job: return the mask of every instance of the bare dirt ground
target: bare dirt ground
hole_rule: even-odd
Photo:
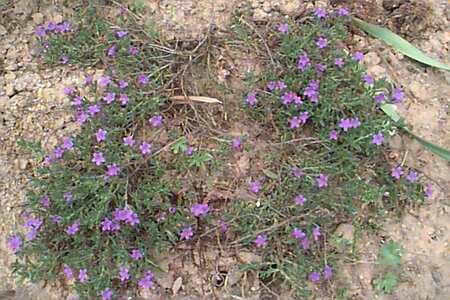
[[[2,122],[0,129],[0,245],[0,299],[64,299],[68,296],[57,289],[43,288],[28,284],[20,284],[12,277],[10,266],[15,257],[6,247],[8,237],[19,228],[19,211],[25,200],[23,191],[26,184],[27,173],[37,164],[21,154],[16,143],[19,139],[41,139],[46,147],[53,145],[65,132],[73,130],[70,118],[64,112],[68,104],[62,93],[63,86],[82,82],[84,72],[68,67],[44,70],[35,55],[34,44],[34,28],[51,20],[60,21],[70,15],[70,8],[62,8],[49,1],[40,6],[33,0],[18,0],[2,6],[0,12],[0,115]],[[416,142],[403,135],[396,135],[391,139],[392,163],[402,163],[423,173],[433,183],[434,195],[422,207],[410,207],[400,219],[391,219],[381,226],[382,236],[366,233],[355,244],[360,261],[343,261],[333,288],[347,286],[349,291],[347,295],[349,299],[447,299],[450,295],[450,253],[449,192],[450,172],[448,163],[426,151]],[[367,54],[366,63],[370,72],[376,76],[386,76],[405,88],[406,100],[399,108],[399,113],[417,134],[434,143],[450,149],[449,118],[450,73],[424,67],[402,56],[380,42],[357,33],[353,39],[355,48]],[[216,28],[220,30],[226,27],[235,8],[248,9],[256,21],[288,15],[295,15],[315,6],[331,6],[328,1],[318,1],[314,4],[296,0],[254,0],[247,2],[235,0],[161,0],[147,2],[148,15],[167,39],[199,39],[205,32]],[[448,64],[450,41],[450,4],[444,0],[423,0],[427,14],[411,14],[413,10],[400,7],[401,1],[376,1],[370,11],[379,13],[381,22],[405,36],[426,53]],[[375,264],[382,240],[396,239],[406,250],[401,266],[399,282],[392,295],[385,295],[373,289],[372,280],[380,275],[381,269]],[[200,278],[183,284],[180,291],[196,291],[203,284],[201,271],[197,269],[188,274],[193,278]],[[352,9],[364,18],[370,1],[351,1]],[[339,228],[338,233],[352,241],[355,228],[348,224]],[[173,277],[157,282],[171,290],[177,278]],[[261,295],[249,293],[247,299],[258,299]],[[249,290],[257,288],[257,281],[248,285]],[[402,1],[415,7],[418,1]],[[228,280],[243,280],[236,274]],[[329,1],[339,5],[350,1]],[[225,291],[222,299],[228,299]]]

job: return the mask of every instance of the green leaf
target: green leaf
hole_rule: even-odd
[[[385,114],[389,116],[395,123],[398,123],[401,119],[401,118],[397,113],[393,104],[385,103],[381,105],[381,108]]]
[[[390,241],[384,245],[381,249],[380,254],[380,262],[382,266],[387,267],[395,267],[399,265],[401,260],[401,256],[404,251],[397,242],[391,241]]]
[[[439,156],[449,162],[450,162],[450,150],[448,150],[432,143],[424,139],[410,131],[408,128],[403,128],[410,134],[418,141],[428,150],[433,153]]]
[[[353,18],[354,23],[361,28],[370,34],[379,39],[385,42],[393,47],[405,55],[415,60],[430,66],[440,68],[445,70],[450,71],[450,67],[428,56],[398,35],[384,28],[371,24],[365,22],[357,18]]]
[[[269,170],[263,170],[263,173],[269,178],[276,180],[278,179],[278,175],[275,173]]]
[[[401,123],[401,119],[395,110],[395,106],[391,104],[386,103],[381,105],[381,109],[396,123],[400,126],[406,131],[414,138],[422,144],[426,149],[435,154],[439,156],[447,161],[450,161],[450,150],[448,150],[432,143],[422,138],[414,133]]]
[[[383,290],[385,293],[390,294],[392,293],[393,289],[397,284],[397,276],[390,272],[386,274],[384,278],[381,277],[375,280],[374,281],[375,287],[379,290]]]

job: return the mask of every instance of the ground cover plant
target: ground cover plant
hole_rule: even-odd
[[[39,282],[60,282],[76,292],[81,299],[114,299],[133,295],[155,286],[155,278],[161,271],[155,254],[182,243],[216,247],[216,242],[208,234],[219,231],[222,247],[247,249],[263,257],[261,261],[242,266],[242,271],[255,270],[267,290],[272,292],[280,282],[286,282],[300,296],[308,296],[312,290],[305,282],[321,286],[333,278],[335,262],[339,257],[332,244],[332,232],[339,223],[356,221],[376,225],[378,210],[400,210],[405,205],[419,203],[432,191],[414,170],[389,163],[386,153],[386,141],[395,130],[394,124],[379,109],[381,102],[397,103],[403,100],[403,91],[385,80],[375,80],[362,65],[364,53],[349,52],[342,41],[346,39],[347,10],[328,12],[320,8],[301,21],[293,20],[270,27],[263,35],[270,45],[271,60],[260,75],[247,72],[241,90],[231,91],[224,85],[221,89],[239,98],[239,103],[223,104],[229,120],[212,108],[176,107],[171,100],[173,93],[194,93],[194,88],[186,90],[183,80],[209,53],[208,44],[189,45],[183,50],[157,43],[146,30],[138,26],[132,9],[126,10],[112,23],[101,18],[93,7],[81,9],[76,23],[48,24],[35,30],[47,64],[65,64],[103,67],[106,73],[97,79],[87,75],[84,86],[68,86],[63,90],[72,103],[73,121],[80,125],[73,136],[60,137],[60,144],[50,153],[46,153],[37,142],[22,142],[22,146],[42,158],[42,165],[34,171],[28,196],[29,201],[23,215],[26,232],[10,237],[10,247],[18,255],[14,270],[21,278]],[[249,43],[261,43],[261,34],[256,37],[250,26],[238,21],[230,35],[240,47]],[[235,172],[232,166],[245,155],[252,158],[252,167],[245,173]],[[249,130],[241,136],[222,134],[232,121]],[[211,198],[211,192],[223,186],[232,194],[226,199]]]

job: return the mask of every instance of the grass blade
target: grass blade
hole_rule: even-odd
[[[365,22],[357,18],[353,18],[355,24],[368,33],[377,38],[385,42],[393,47],[405,55],[415,60],[430,66],[440,68],[445,70],[450,71],[450,66],[444,64],[428,56],[398,35],[384,28],[371,24]]]
[[[401,119],[395,110],[394,105],[386,103],[380,106],[384,113],[390,117],[393,121],[401,126],[401,128],[408,132],[412,137],[421,143],[423,147],[424,147],[431,152],[439,156],[449,162],[450,162],[450,150],[445,149],[426,140],[415,134],[405,126],[399,123]]]

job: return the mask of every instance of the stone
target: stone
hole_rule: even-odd
[[[365,54],[365,58],[364,62],[368,65],[366,66],[371,66],[378,65],[381,61],[381,60],[377,53],[373,52],[367,52],[369,53]]]
[[[12,96],[15,92],[14,86],[11,84],[7,84],[5,87],[7,97],[8,96]]]
[[[386,75],[386,69],[378,65],[374,65],[376,66],[370,67],[368,69],[368,73],[374,76],[374,77],[379,78]]]
[[[270,15],[263,11],[262,9],[258,8],[254,10],[253,17],[256,20],[254,21],[259,21],[266,20]]]
[[[15,73],[11,72],[9,72],[5,74],[4,77],[7,81],[11,81],[15,79],[16,77]]]
[[[242,251],[237,254],[237,256],[238,260],[243,263],[246,264],[257,263],[262,261],[262,257],[253,253],[249,252]]]
[[[419,99],[426,99],[428,95],[428,91],[425,85],[419,82],[415,81],[413,81],[409,86],[409,88],[415,97]]]
[[[263,4],[263,10],[264,12],[269,13],[272,11],[272,7],[270,2],[266,0]]]
[[[32,15],[33,23],[33,24],[37,25],[41,25],[43,22],[43,14],[41,13],[36,13]]]
[[[288,15],[290,15],[294,14],[300,10],[300,1],[298,0],[290,0],[286,1],[286,0],[281,2],[280,9],[281,13]]]
[[[4,26],[0,24],[0,36],[3,36],[7,34],[7,30]]]

